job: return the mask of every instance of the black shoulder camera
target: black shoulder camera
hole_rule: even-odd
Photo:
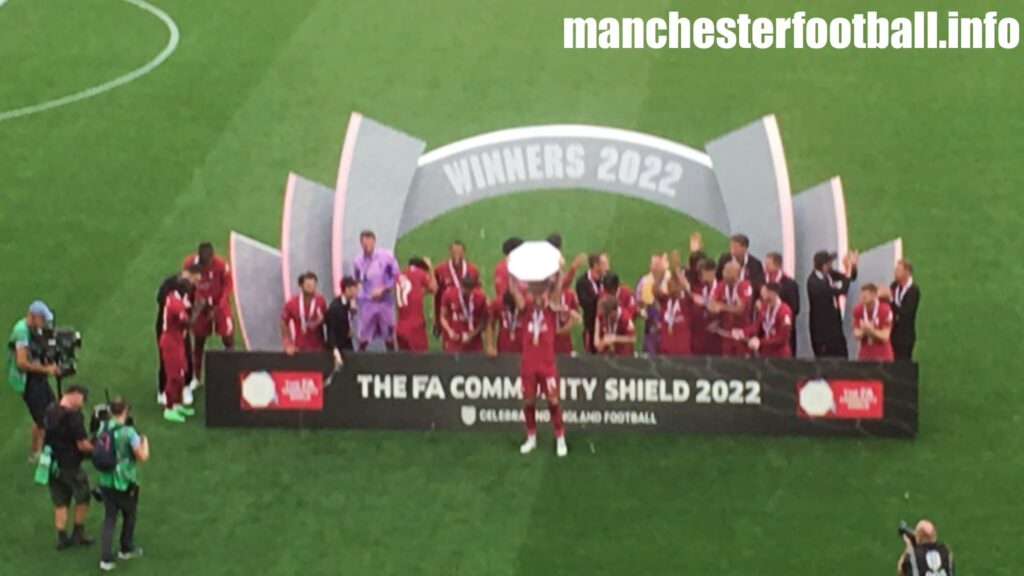
[[[913,547],[917,547],[916,536],[914,531],[905,521],[901,521],[898,529],[898,533],[901,538],[907,538]]]
[[[109,392],[105,390],[105,402],[94,406],[89,424],[90,434],[94,439],[97,435],[100,427],[104,422],[109,421],[112,416],[110,409],[110,399]],[[125,422],[126,426],[135,426],[135,422],[129,407],[129,412]]]
[[[56,364],[60,370],[60,376],[64,378],[74,375],[77,371],[76,351],[82,346],[82,334],[72,327],[53,327],[47,326],[41,330],[37,337],[33,338],[32,349],[33,354],[40,363],[48,365]]]

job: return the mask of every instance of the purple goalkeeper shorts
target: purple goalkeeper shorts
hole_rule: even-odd
[[[379,339],[389,340],[393,339],[395,323],[394,314],[394,305],[390,302],[367,301],[359,303],[358,314],[358,339],[363,342],[368,342]]]

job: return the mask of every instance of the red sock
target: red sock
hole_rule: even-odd
[[[556,438],[562,438],[564,435],[564,425],[561,408],[559,404],[549,404],[549,410]]]
[[[194,342],[193,357],[193,377],[199,379],[202,374],[203,363],[205,344],[205,338],[196,337]]]
[[[524,405],[524,411],[527,433],[530,437],[536,435],[536,409],[535,405]]]

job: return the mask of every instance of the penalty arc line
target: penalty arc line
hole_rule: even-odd
[[[60,98],[29,106],[6,111],[0,111],[0,122],[31,115],[76,103],[93,97],[127,84],[147,74],[159,66],[171,56],[178,46],[180,35],[179,29],[173,19],[162,10],[142,0],[122,0],[148,12],[161,20],[168,30],[169,34],[168,43],[159,54],[143,66],[112,80]],[[1,7],[8,0],[0,0]]]

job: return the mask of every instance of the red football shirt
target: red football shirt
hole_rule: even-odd
[[[557,315],[549,306],[538,303],[533,297],[527,297],[526,302],[519,315],[520,338],[522,342],[521,369],[524,373],[529,372],[535,373],[540,372],[553,373],[556,367],[555,350],[555,340],[557,321]]]
[[[574,311],[579,312],[580,308],[577,295],[574,290],[568,288],[563,290],[560,299],[559,306],[566,311],[556,314],[556,327],[559,331],[565,326],[569,324],[571,320],[571,315],[568,311]],[[571,354],[574,350],[573,342],[571,333],[561,334],[556,333],[555,342],[555,350],[557,354]]]
[[[460,337],[465,333],[474,331],[488,320],[488,305],[486,297],[479,288],[475,289],[468,298],[463,297],[462,292],[459,288],[452,286],[445,291],[441,299],[442,314],[451,329]],[[461,339],[450,340],[448,334],[443,332],[443,337],[446,350],[453,351],[461,350],[474,351],[482,350],[482,337],[479,333],[474,339],[467,343],[463,343]]]
[[[161,347],[179,347],[184,348],[184,338],[187,331],[189,318],[188,307],[183,299],[177,291],[173,290],[166,297],[163,310],[162,329],[159,342]]]
[[[636,312],[636,301],[632,289],[624,285],[620,284],[618,291],[616,294],[620,307],[626,311],[632,316],[635,316]],[[605,296],[608,292],[601,293]]]
[[[691,347],[695,355],[721,355],[721,339],[718,335],[708,331],[708,326],[715,321],[715,317],[706,307],[711,300],[718,283],[716,279],[707,285],[696,281],[693,285],[693,294],[702,296],[704,304],[702,307],[691,300],[693,307],[693,314],[690,320],[691,328]]]
[[[522,337],[519,333],[519,315],[517,311],[509,309],[504,303],[503,298],[499,297],[493,300],[490,305],[490,317],[493,323],[497,325],[498,334],[497,343],[497,352],[502,353],[520,353]]]
[[[730,286],[724,282],[718,282],[713,293],[712,300],[718,302],[733,305],[740,303],[744,306],[739,313],[720,312],[717,317],[721,329],[729,333],[734,329],[744,329],[751,324],[752,288],[748,280],[741,280]],[[720,338],[722,354],[729,356],[745,356],[751,353],[747,343],[724,336]]]
[[[509,281],[509,273],[507,265],[507,261],[504,257],[495,267],[493,274],[496,297],[500,299],[504,294],[508,287]]]
[[[297,294],[288,300],[283,309],[281,316],[282,321],[287,322],[290,329],[292,342],[297,350],[304,351],[325,350],[325,345],[323,319],[327,309],[325,299],[319,294],[315,294],[310,301],[301,294]]]
[[[750,313],[753,294],[751,284],[746,280],[741,280],[730,286],[723,282],[717,283],[712,295],[712,300],[730,305],[742,303],[744,307],[742,312],[736,313],[721,312],[718,316],[721,328],[728,331],[734,328],[746,328],[750,323]]]
[[[859,303],[854,309],[853,328],[859,328],[865,325],[869,325],[880,330],[892,327],[893,314],[889,305],[881,301],[876,301],[874,307],[867,307]],[[892,361],[894,356],[890,340],[882,342],[865,335],[860,341],[858,359],[865,360],[877,360]]]
[[[635,327],[633,321],[633,316],[629,310],[620,305],[612,315],[605,315],[599,309],[597,315],[597,322],[601,329],[600,336],[601,340],[605,336],[611,334],[618,336],[631,336],[635,335]],[[629,355],[633,355],[634,349],[633,343],[619,343],[614,346],[614,350],[610,348],[605,348],[602,354]]]
[[[439,325],[442,309],[442,303],[443,297],[449,288],[454,287],[459,288],[461,285],[461,279],[470,276],[479,279],[479,274],[477,268],[467,260],[463,260],[462,264],[457,265],[449,259],[443,262],[434,268],[434,273],[437,286],[437,290],[436,294],[442,297],[434,297],[435,311],[435,320]]]
[[[694,306],[690,298],[684,295],[677,297],[661,297],[661,309],[659,345],[659,353],[667,355],[689,355],[693,353],[691,340],[692,318],[694,311]]]
[[[228,297],[232,290],[232,279],[229,266],[225,260],[215,255],[210,263],[201,269],[200,278],[195,287],[195,302],[205,301],[207,308],[220,307],[224,310],[228,311]],[[194,264],[200,264],[198,255],[194,253],[186,257],[183,263],[183,269]]]
[[[754,323],[746,328],[745,332],[748,337],[757,336],[760,342],[758,356],[781,358],[793,357],[790,347],[790,337],[793,326],[793,319],[790,307],[779,299],[774,307],[769,307],[763,301],[758,304]]]
[[[426,322],[424,311],[424,298],[430,283],[429,274],[421,268],[414,266],[409,266],[399,274],[396,284],[395,296],[397,311],[397,324],[400,329],[414,330],[425,326]]]

